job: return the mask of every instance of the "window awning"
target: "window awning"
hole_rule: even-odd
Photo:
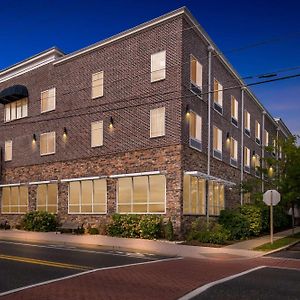
[[[6,104],[23,98],[28,97],[28,91],[26,87],[22,85],[15,85],[5,89],[0,92],[0,103],[2,104]]]
[[[237,185],[233,182],[229,181],[213,176],[197,171],[185,171],[185,174],[188,175],[199,177],[204,179],[214,181],[222,184],[226,186],[230,186],[231,187]]]

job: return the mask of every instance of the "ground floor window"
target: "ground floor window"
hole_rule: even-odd
[[[208,184],[208,203],[209,203],[208,207],[209,211],[209,215],[219,215],[220,211],[224,209],[224,185],[214,181],[209,181]]]
[[[50,183],[52,184],[39,184],[37,188],[37,210],[42,211],[48,211],[46,212],[56,213],[57,211],[58,188],[58,185],[55,183]]]
[[[192,176],[188,175],[184,175],[183,199],[183,212],[184,214],[188,214],[205,215],[206,211],[206,195],[205,186],[206,184],[205,179]]]
[[[28,209],[28,187],[24,186],[15,186],[11,187],[3,187],[2,190],[2,213],[26,213]]]
[[[152,175],[150,176],[141,176],[120,178],[118,179],[117,194],[117,209],[118,213],[165,213],[166,201],[166,179],[164,175]]]
[[[74,181],[69,183],[69,213],[74,214],[80,213],[89,214],[105,214],[107,211],[107,186],[106,179],[99,179],[95,180],[88,180]]]

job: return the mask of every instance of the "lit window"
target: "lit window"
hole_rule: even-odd
[[[214,107],[218,112],[222,113],[223,101],[223,86],[217,81],[219,80],[214,79]]]
[[[3,187],[2,190],[2,214],[9,213],[15,214],[26,213],[28,209],[28,188],[25,186],[17,186],[13,187]]]
[[[250,149],[246,147],[244,147],[244,168],[246,172],[250,173]]]
[[[94,74],[92,74],[92,99],[93,99],[104,96],[103,95],[104,77],[104,71],[99,72]]]
[[[183,196],[183,213],[186,214],[205,215],[206,210],[205,206],[206,198],[206,191],[205,184],[206,186],[205,180],[197,177],[188,175],[184,175]]]
[[[225,205],[224,194],[224,185],[221,184],[217,182],[212,181],[208,181],[208,205],[209,215],[219,215],[221,210],[224,210]]]
[[[12,140],[7,140],[9,141],[5,141],[5,161],[11,161],[12,159]]]
[[[265,147],[269,146],[269,133],[266,129],[265,131],[264,140],[264,146],[267,146]]]
[[[98,179],[94,180],[86,180],[70,182],[69,185],[69,213],[74,214],[105,214],[107,211],[107,184],[105,179]]]
[[[261,126],[259,122],[257,121],[255,121],[255,133],[256,143],[260,144],[261,136]]]
[[[41,113],[47,112],[50,111],[55,110],[56,102],[56,90],[55,88],[51,88],[41,93]]]
[[[245,132],[249,137],[250,135],[250,114],[246,109],[244,112],[244,124]]]
[[[165,135],[165,107],[161,107],[156,109],[150,110],[150,136],[151,138],[163,136]]]
[[[261,167],[260,162],[260,156],[257,154],[255,154],[255,159],[254,163],[255,169],[255,174],[258,178],[260,175],[260,165]]]
[[[165,79],[166,77],[166,51],[162,51],[151,55],[151,82],[154,82]]]
[[[232,122],[236,127],[238,124],[238,102],[234,96],[231,96],[231,114]]]
[[[44,133],[40,135],[40,155],[45,155],[54,154],[56,150],[55,132],[47,132],[49,133]]]
[[[237,166],[238,152],[238,144],[237,140],[236,140],[233,138],[231,138],[230,147],[230,159],[231,165]]]
[[[152,175],[150,176],[143,176],[120,178],[118,180],[118,200],[117,209],[119,213],[165,213],[166,201],[166,179],[164,175]]]
[[[5,104],[4,109],[4,118],[5,122],[8,122],[17,119],[23,118],[28,116],[28,99],[26,98],[7,104]]]
[[[38,185],[37,190],[37,210],[40,211],[46,211],[52,213],[56,213],[57,211],[58,188],[58,185],[55,183],[50,183],[52,184],[42,184]]]
[[[192,83],[201,89],[202,89],[202,66],[199,62],[195,57],[191,55],[190,66],[190,79]]]
[[[98,121],[96,122],[92,122],[91,125],[91,147],[95,147],[102,146],[103,144],[103,121]]]
[[[250,204],[251,202],[251,193],[249,192],[247,192],[243,194],[243,203],[246,204]]]
[[[194,112],[190,112],[189,129],[190,146],[198,150],[202,150],[202,117],[195,113]]]
[[[218,159],[222,159],[222,130],[215,126],[213,126],[213,156]]]

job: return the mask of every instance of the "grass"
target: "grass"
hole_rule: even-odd
[[[300,231],[299,233],[283,238],[277,240],[272,243],[274,244],[268,243],[264,244],[253,249],[253,250],[264,251],[268,251],[275,250],[288,245],[292,244],[296,242],[300,242]]]

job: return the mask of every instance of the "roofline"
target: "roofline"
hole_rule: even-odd
[[[284,121],[283,122],[282,118],[274,118],[275,121],[278,125],[278,127],[282,126],[282,127],[286,132],[288,134],[284,134],[288,137],[289,135],[292,136],[293,136],[293,135],[289,129],[286,125]],[[284,133],[283,130],[282,132]]]

